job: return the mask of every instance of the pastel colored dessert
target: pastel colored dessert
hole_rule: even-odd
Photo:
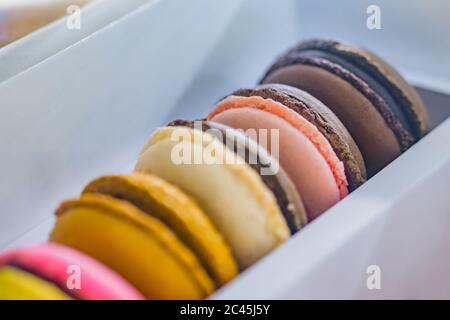
[[[93,181],[85,187],[83,194],[96,193],[107,195],[128,201],[147,214],[159,219],[175,232],[180,239],[186,245],[195,253],[207,271],[214,279],[218,287],[222,286],[236,276],[238,272],[237,265],[228,246],[219,232],[202,209],[187,195],[175,186],[151,174],[134,173],[129,175],[115,176],[104,176]]]
[[[185,127],[165,127],[157,130],[143,149],[135,168],[139,172],[148,172],[153,173],[174,184],[193,197],[208,215],[229,244],[240,269],[246,268],[289,238],[290,232],[273,194],[266,186],[257,173],[233,152],[225,147],[223,143],[208,133]],[[230,164],[223,160],[237,158]]]
[[[208,119],[235,128],[261,131],[265,129],[269,131],[274,130],[279,132],[279,139],[274,143],[267,136],[268,143],[267,147],[269,152],[273,154],[272,147],[276,147],[280,155],[275,155],[283,168],[290,177],[302,199],[308,215],[308,220],[313,220],[329,208],[345,197],[350,191],[354,190],[364,182],[366,177],[365,165],[359,150],[352,138],[343,125],[329,109],[319,101],[304,91],[287,86],[274,84],[261,86],[254,89],[243,89],[238,91],[218,102],[212,112],[208,115]]]
[[[429,122],[426,109],[418,94],[396,71],[383,60],[367,50],[342,42],[331,40],[314,39],[300,43],[279,58],[269,69],[260,83],[276,83],[289,85],[307,91],[329,107],[344,124],[357,143],[364,157],[369,177],[375,174],[429,131]]]
[[[85,187],[79,199],[64,201],[56,212],[57,220],[50,237],[50,244],[13,251],[0,257],[0,299],[167,299],[203,299],[284,242],[292,235],[356,189],[425,134],[429,128],[426,110],[418,95],[395,70],[370,52],[354,46],[327,40],[311,40],[300,44],[283,55],[272,65],[256,88],[238,90],[219,101],[205,120],[176,120],[157,130],[142,150],[133,174],[104,176],[94,180]],[[69,289],[67,267],[76,265],[81,268],[82,280],[81,287]]]
[[[272,157],[269,153],[254,140],[240,131],[224,125],[210,121],[202,120],[191,121],[185,120],[176,120],[168,124],[171,126],[184,126],[206,132],[214,136],[226,146],[234,152],[241,156],[249,166],[253,168],[260,176],[265,185],[271,190],[275,197],[278,205],[287,223],[292,235],[306,225],[307,221],[306,211],[293,183],[281,167],[276,159]]]
[[[77,249],[93,257],[111,268],[123,277],[144,295],[148,299],[202,299],[211,294],[215,288],[214,282],[193,252],[179,240],[175,233],[159,220],[145,213],[130,203],[103,194],[83,194],[80,199],[65,201],[57,211],[57,220],[54,228],[50,236],[50,241],[63,244]]]
[[[66,294],[54,284],[40,278],[30,273],[26,272],[14,267],[5,266],[5,267],[0,268],[0,300],[67,300],[71,299],[69,295]]]
[[[90,257],[70,248],[55,244],[44,244],[16,249],[8,252],[0,256],[0,299],[72,299],[95,300],[136,300],[144,298],[141,294],[116,273]]]

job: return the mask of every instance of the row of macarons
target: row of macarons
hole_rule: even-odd
[[[9,288],[7,292],[0,290],[0,298],[49,292],[68,298],[87,299],[199,299],[206,298],[357,188],[422,137],[429,129],[427,111],[418,95],[394,69],[370,52],[352,45],[330,40],[309,40],[301,43],[283,55],[272,65],[256,88],[239,90],[220,100],[206,118],[198,121],[177,120],[156,131],[141,151],[133,174],[102,176],[88,183],[79,198],[63,202],[57,210],[57,219],[48,244],[15,250],[0,257],[0,287]],[[79,286],[68,285],[67,278],[73,279],[66,269],[75,265],[82,269]],[[36,289],[38,281],[50,289]],[[204,160],[205,150],[209,161]]]

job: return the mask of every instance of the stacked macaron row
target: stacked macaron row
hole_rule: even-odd
[[[353,191],[423,136],[428,131],[428,119],[425,108],[414,90],[390,67],[379,58],[362,49],[333,41],[315,40],[302,43],[278,59],[256,88],[238,90],[219,101],[204,120],[176,120],[155,131],[141,152],[133,174],[103,176],[89,183],[78,198],[63,202],[56,211],[57,220],[50,237],[51,245],[44,245],[41,253],[33,248],[11,253],[0,259],[0,289],[5,282],[18,297],[34,296],[37,286],[45,285],[39,298],[198,299],[206,298]],[[69,290],[61,269],[78,259],[90,285],[82,292]],[[54,256],[50,250],[69,250],[72,254]],[[21,281],[23,272],[34,278],[25,284]],[[36,258],[19,259],[35,252]],[[89,293],[89,289],[98,290],[99,295]],[[94,277],[94,271],[103,276]]]
[[[365,49],[349,44],[331,40],[315,39],[300,43],[279,58],[269,69],[261,81],[262,84],[276,83],[289,85],[309,93],[326,105],[339,119],[345,126],[357,144],[362,154],[366,166],[368,178],[373,176],[428,132],[429,128],[429,120],[425,106],[415,90],[389,65],[380,58]]]
[[[202,299],[213,293],[216,288],[222,286],[237,275],[238,267],[228,244],[210,217],[194,198],[183,191],[178,187],[152,174],[133,173],[128,175],[118,176],[106,176],[96,179],[86,186],[79,198],[63,202],[56,213],[57,221],[50,237],[50,241],[74,248],[92,257],[117,272],[148,299]]]
[[[97,179],[88,184],[77,199],[64,201],[56,211],[57,220],[49,239],[49,244],[12,250],[0,256],[0,299],[202,299],[213,293],[215,289],[224,285],[238,274],[238,266],[229,246],[208,215],[193,198],[177,187],[152,174],[132,173],[127,175],[105,176]]]

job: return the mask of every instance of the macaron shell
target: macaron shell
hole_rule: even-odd
[[[287,209],[291,209],[294,214],[295,223],[298,225],[299,230],[307,225],[308,221],[306,210],[304,207],[303,201],[300,196],[295,185],[294,185],[292,181],[284,170],[284,169],[280,168],[280,172],[276,175],[280,184],[286,193],[288,200],[293,207]]]
[[[236,155],[215,138],[207,133],[182,127],[166,127],[156,131],[143,151],[136,166],[136,171],[143,172],[151,172],[178,186],[193,197],[211,218],[230,246],[240,268],[244,269],[289,238],[290,234],[287,226],[277,205],[273,195],[264,184],[258,174],[241,159],[235,163],[215,163],[221,159],[235,159]],[[215,151],[212,157],[212,163],[193,164],[175,163],[171,155],[177,148],[181,150],[190,150],[194,154],[201,155],[208,149]],[[181,140],[175,139],[175,135],[182,136]]]
[[[55,285],[27,272],[11,266],[4,266],[0,268],[0,300],[69,300],[72,299]]]
[[[232,130],[228,131],[228,138],[231,134],[236,140],[236,144],[247,145],[250,152],[254,152],[254,157],[259,159],[264,164],[270,164],[270,169],[266,166],[267,171],[275,171],[271,174],[260,175],[266,185],[270,189],[277,199],[278,204],[280,208],[286,206],[287,211],[290,211],[291,217],[289,217],[283,212],[285,219],[295,225],[295,229],[298,230],[307,224],[307,215],[302,200],[290,178],[275,158],[271,156],[267,150],[259,145],[257,141],[247,136],[240,131],[224,125],[210,121],[208,121],[208,124],[213,127],[221,126]],[[282,202],[281,204],[278,200],[282,191],[284,193]],[[278,183],[282,190],[277,190],[278,188],[273,186]],[[251,165],[254,169],[258,170],[257,165]]]
[[[77,299],[92,300],[132,300],[143,299],[142,295],[117,274],[105,266],[91,258],[71,248],[55,244],[43,244],[39,245],[17,249],[9,252],[0,257],[0,265],[12,264],[23,269],[50,281],[72,297]],[[79,287],[69,288],[68,282],[75,271],[79,276]],[[72,272],[70,267],[77,267]]]
[[[419,128],[420,135],[425,135],[430,129],[430,123],[428,113],[424,104],[420,97],[417,93],[397,71],[384,60],[372,52],[364,48],[356,46],[350,43],[346,43],[341,41],[332,41],[328,40],[326,44],[322,44],[341,54],[353,59],[361,65],[368,67],[381,78],[382,78],[398,98],[399,100],[403,100],[406,107],[404,110],[408,113],[411,121],[415,122],[415,126]]]
[[[245,129],[255,128],[270,129],[280,129],[280,152],[279,161],[295,185],[304,202],[308,216],[308,220],[312,220],[317,217],[340,200],[340,193],[332,173],[326,161],[317,150],[313,144],[302,134],[297,131],[294,127],[288,125],[280,118],[271,114],[252,108],[243,108],[239,109],[231,109],[219,114],[212,119],[215,121]]]
[[[85,187],[83,193],[100,193],[128,201],[146,213],[159,219],[172,229],[183,242],[196,254],[207,270],[214,278],[219,286],[225,284],[237,275],[238,269],[230,249],[205,212],[188,196],[177,187],[151,174],[135,173],[129,175],[119,176],[107,176],[98,178]]]
[[[378,69],[381,74],[385,75],[386,79],[395,87],[399,89],[397,94],[403,95],[402,99],[406,99],[406,103],[410,105],[411,109],[407,109],[407,113],[409,113],[412,121],[414,121],[419,128],[422,137],[430,131],[430,118],[426,106],[416,90],[392,67],[383,60],[367,50],[361,49],[361,53],[366,56],[367,61],[372,63],[376,69]]]
[[[409,119],[409,123],[413,128],[412,134],[418,139],[429,131],[429,118],[425,107],[421,99],[417,93],[404,79],[395,69],[382,59],[370,51],[352,44],[346,43],[340,41],[325,39],[311,39],[302,42],[291,49],[277,60],[266,73],[265,78],[275,70],[286,66],[295,64],[300,53],[309,50],[318,50],[332,54],[341,58],[359,67],[376,79],[385,88],[390,92],[392,97],[400,104],[403,111]],[[268,82],[263,79],[262,82]]]
[[[371,101],[351,84],[328,70],[315,66],[297,64],[278,69],[269,74],[264,81],[266,83],[281,83],[293,86],[306,91],[316,97],[323,103],[329,106],[346,127],[356,142],[364,158],[368,176],[371,177],[400,155],[402,150],[396,136],[380,113],[373,105]]]
[[[73,247],[95,258],[120,274],[149,299],[203,299],[214,291],[214,284],[193,253],[179,241],[177,237],[161,222],[149,216],[130,204],[107,196],[99,195],[84,195],[78,200],[74,200],[63,203],[57,212],[58,218],[50,237],[50,241]]]
[[[233,95],[246,97],[257,96],[267,99],[271,99],[280,103],[299,114],[316,127],[320,132],[328,140],[337,156],[343,162],[350,192],[354,190],[366,181],[367,175],[364,160],[360,151],[356,143],[343,124],[331,110],[320,101],[313,96],[306,92],[290,86],[279,84],[265,84],[252,89],[243,89],[236,91]]]
[[[169,126],[176,126],[187,127],[209,133],[215,137],[224,144],[227,148],[240,155],[250,167],[252,167],[260,176],[265,185],[268,187],[275,197],[278,205],[293,235],[295,233],[307,224],[307,215],[302,201],[294,185],[277,160],[268,153],[266,149],[260,146],[256,141],[239,130],[212,121],[200,120],[191,121],[187,120],[176,120],[169,123]]]

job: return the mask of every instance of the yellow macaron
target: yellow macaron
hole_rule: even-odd
[[[12,266],[4,266],[0,268],[0,300],[70,300],[71,298],[54,284],[38,277],[30,273]]]
[[[85,188],[82,194],[97,193],[102,194],[128,201],[144,212],[162,221],[195,253],[205,268],[214,279],[218,286],[225,284],[237,275],[238,271],[237,266],[230,249],[219,232],[204,211],[198,206],[194,200],[177,187],[154,175],[141,173],[134,173],[127,175],[105,176],[92,181]]]
[[[180,241],[178,237],[162,222],[145,213],[130,203],[106,195],[96,194],[83,194],[80,199],[67,201],[61,204],[57,212],[57,220],[54,228],[50,236],[50,241],[60,243],[77,249],[95,258],[120,274],[149,299],[201,299],[206,297],[214,291],[215,287],[214,283],[194,253]]]

